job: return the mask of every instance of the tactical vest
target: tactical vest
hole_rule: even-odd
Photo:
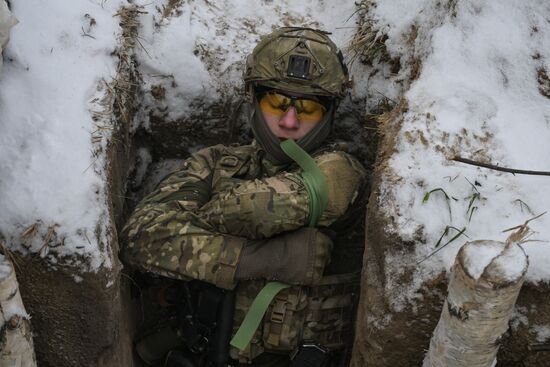
[[[295,286],[282,290],[272,302],[261,324],[248,347],[243,352],[233,347],[230,352],[231,357],[242,363],[248,363],[263,352],[287,354],[295,350],[304,341],[317,343],[331,350],[339,350],[351,344],[353,333],[353,323],[359,291],[360,273],[344,274],[325,276],[317,286]],[[234,321],[234,332],[238,329],[255,297],[265,284],[263,280],[254,280],[240,283],[237,289],[236,309]]]
[[[230,357],[242,363],[249,363],[256,357],[264,352],[276,353],[288,355],[303,342],[315,342],[331,350],[339,350],[351,345],[353,334],[353,324],[360,283],[360,270],[354,273],[327,275],[316,286],[292,286],[281,291],[273,300],[247,348],[242,351],[232,347],[230,351]],[[257,160],[251,158],[258,151],[252,146],[220,148],[220,157],[216,161],[211,183],[213,190],[219,192],[241,181],[253,178],[263,169],[257,166]],[[136,342],[136,350],[145,361],[150,363],[163,356],[165,352],[177,345],[180,336],[168,325],[158,325],[145,336]],[[236,289],[236,302],[233,326],[233,334],[239,328],[254,299],[267,282],[263,280],[241,281]]]
[[[304,341],[317,343],[331,350],[337,350],[351,344],[353,333],[353,323],[360,285],[360,272],[325,276],[316,286],[295,286],[282,290],[271,303],[260,326],[246,349],[242,351],[232,347],[230,351],[231,357],[242,363],[248,363],[263,352],[290,354]],[[234,185],[237,176],[250,174],[247,160],[240,155],[245,152],[240,151],[234,155],[223,155],[218,161],[215,168],[212,186],[219,190],[226,185]],[[252,280],[239,283],[237,290],[234,322],[234,334],[240,326],[254,299],[267,282],[261,280]]]

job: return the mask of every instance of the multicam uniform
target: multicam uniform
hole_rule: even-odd
[[[172,278],[185,280],[198,279],[226,289],[232,289],[237,285],[236,272],[244,247],[259,240],[272,239],[298,231],[305,226],[309,213],[309,198],[300,176],[301,170],[296,164],[274,165],[266,158],[263,150],[254,143],[250,145],[225,147],[218,145],[201,150],[185,160],[180,169],[161,182],[156,190],[144,198],[137,207],[123,230],[127,245],[123,250],[123,256],[126,262],[140,269]],[[341,151],[325,151],[312,154],[327,182],[329,201],[318,222],[320,228],[328,227],[350,216],[355,216],[362,206],[361,195],[365,190],[366,176],[365,170],[355,158]],[[321,284],[323,269],[330,259],[331,241],[322,235],[313,240],[320,243],[315,254],[310,272],[301,283],[310,284]],[[236,321],[241,320],[249,302],[261,288],[262,280],[242,281],[238,288]],[[303,308],[304,297],[295,293],[302,287],[293,287],[284,292],[295,300],[294,307]],[[264,349],[257,347],[255,351],[250,349],[245,353],[240,353],[240,360],[252,359]],[[280,279],[280,275],[274,274],[270,279]]]
[[[235,272],[242,249],[251,240],[259,240],[304,227],[308,216],[309,198],[299,176],[301,170],[294,165],[275,166],[263,157],[263,151],[254,145],[228,147],[217,145],[197,152],[184,162],[181,168],[163,181],[156,190],[144,198],[131,216],[123,231],[127,238],[124,256],[127,262],[144,270],[176,279],[196,279],[205,281],[227,290],[235,287]],[[352,207],[364,186],[366,174],[363,168],[354,158],[343,152],[327,152],[313,157],[328,180],[330,200],[318,223],[318,227],[328,227],[339,219]]]
[[[342,54],[324,31],[297,27],[283,27],[262,38],[247,59],[243,76],[246,100],[251,108],[250,125],[258,145],[226,147],[220,145],[201,150],[186,160],[180,170],[171,175],[138,205],[123,232],[127,239],[124,254],[125,260],[139,269],[182,280],[197,279],[225,289],[236,289],[235,325],[239,325],[265,281],[275,280],[294,285],[278,293],[263,318],[264,324],[257,329],[247,326],[243,330],[257,330],[246,350],[231,350],[231,356],[242,362],[254,360],[264,366],[256,357],[264,351],[286,354],[303,340],[310,339],[333,349],[343,346],[342,337],[345,330],[351,330],[352,288],[358,284],[353,274],[324,274],[325,267],[330,259],[333,244],[328,232],[341,227],[351,218],[358,219],[366,184],[366,172],[354,158],[340,151],[317,151],[332,131],[334,115],[340,100],[345,97],[351,81]],[[279,134],[266,120],[265,116],[282,121],[284,116],[296,118],[294,135]],[[284,136],[295,136],[297,141],[279,141]],[[243,348],[245,341],[232,344]],[[292,160],[300,161],[304,171]],[[306,130],[301,123],[313,125]]]

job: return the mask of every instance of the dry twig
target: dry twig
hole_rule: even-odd
[[[484,163],[468,159],[458,156],[454,156],[449,158],[451,160],[463,163],[481,167],[509,173],[518,174],[535,175],[539,175],[550,176],[550,172],[546,171],[523,170],[503,167],[496,165]]]

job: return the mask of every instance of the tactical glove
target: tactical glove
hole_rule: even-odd
[[[269,280],[275,280],[291,284],[304,285],[316,284],[322,277],[325,266],[329,262],[332,245],[331,239],[316,228],[305,227],[300,229],[264,240],[251,241],[243,248],[238,266],[235,275],[236,280],[264,279]]]
[[[317,225],[328,226],[343,216],[359,195],[362,189],[362,185],[366,179],[364,171],[358,162],[350,156],[340,152],[333,152],[322,155],[316,158],[316,162],[321,172],[325,178],[327,190],[328,202],[326,207]]]

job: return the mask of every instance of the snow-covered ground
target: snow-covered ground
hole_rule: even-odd
[[[387,231],[415,244],[416,258],[404,259],[398,252],[385,258],[389,269],[399,269],[405,260],[413,264],[421,261],[438,248],[446,244],[462,231],[460,236],[416,267],[413,284],[392,283],[393,274],[389,274],[387,289],[397,310],[402,308],[424,281],[452,265],[457,251],[465,241],[479,239],[505,240],[509,233],[502,232],[550,209],[550,176],[513,175],[448,160],[454,155],[504,167],[528,170],[550,171],[547,158],[550,154],[550,81],[547,74],[550,69],[550,4],[542,0],[491,2],[465,0],[444,2],[427,0],[379,0],[370,11],[378,30],[388,36],[386,47],[391,56],[407,60],[397,78],[406,79],[413,61],[421,63],[420,74],[405,93],[408,107],[396,143],[396,151],[389,163],[392,173],[384,177],[380,202],[387,214],[396,219]],[[544,242],[526,242],[523,246],[529,257],[528,280],[536,282],[550,280],[550,213],[528,224],[536,233],[530,238]]]
[[[40,253],[54,263],[60,258],[76,254],[85,259],[86,268],[96,269],[101,266],[110,267],[112,260],[105,250],[100,250],[100,243],[108,243],[108,221],[104,155],[95,157],[91,137],[96,129],[90,111],[100,109],[93,101],[104,93],[97,90],[103,79],[108,81],[115,76],[117,58],[111,55],[116,45],[116,37],[119,30],[117,18],[113,16],[123,1],[84,1],[78,2],[29,0],[11,2],[13,13],[20,22],[12,29],[10,42],[4,53],[4,67],[0,76],[0,230],[9,247],[24,250],[18,245],[23,241],[28,250]]]
[[[143,124],[147,127],[150,108],[162,111],[164,120],[173,121],[192,114],[218,101],[235,99],[243,90],[242,74],[245,59],[259,40],[261,35],[269,33],[277,26],[305,26],[327,30],[337,45],[345,48],[355,32],[355,5],[354,1],[332,2],[315,0],[293,1],[289,0],[269,1],[264,0],[246,1],[181,1],[173,8],[162,6],[161,2],[139,1],[145,13],[141,15],[140,46],[137,50],[144,90],[149,91],[161,87],[163,91],[163,99],[155,98],[154,93],[145,93]],[[353,94],[357,99],[366,95],[366,79],[354,88]],[[357,65],[361,70],[365,70],[365,66]]]
[[[464,0],[448,2],[428,0],[379,0],[369,13],[380,31],[388,36],[386,47],[391,56],[403,59],[400,74],[378,73],[368,81],[365,66],[354,63],[354,97],[378,94],[397,99],[401,89],[411,72],[410,61],[419,60],[421,71],[405,93],[408,107],[390,166],[398,176],[387,177],[383,184],[383,206],[397,220],[390,231],[416,244],[416,262],[430,254],[447,226],[452,226],[439,242],[445,244],[464,228],[464,234],[418,266],[414,284],[391,287],[397,307],[413,297],[421,282],[451,265],[460,245],[468,238],[503,240],[507,235],[500,232],[549,209],[550,177],[506,174],[447,160],[452,154],[509,167],[534,170],[550,170],[546,160],[550,135],[550,86],[547,72],[550,66],[550,25],[545,16],[550,10],[548,2],[534,0],[499,3]],[[87,257],[90,270],[112,264],[101,243],[107,243],[109,226],[106,200],[105,157],[97,152],[92,137],[97,130],[90,112],[102,109],[98,102],[106,91],[99,87],[116,76],[116,57],[112,55],[120,29],[115,14],[124,0],[94,0],[79,2],[26,0],[11,3],[19,24],[13,28],[0,83],[0,231],[10,247],[17,247],[23,234],[30,251],[39,252],[54,262],[60,257],[77,254]],[[205,104],[236,94],[241,85],[241,63],[262,34],[279,25],[307,25],[331,31],[337,44],[344,47],[353,36],[355,3],[319,1],[154,1],[136,1],[142,8],[139,46],[136,50],[146,92],[158,84],[166,90],[161,103],[150,93],[144,93],[143,109],[135,123],[147,126],[150,106],[162,104],[168,119],[175,120],[191,113],[198,100]],[[531,281],[550,280],[550,244],[534,242],[523,245],[531,261],[528,276]],[[550,239],[550,213],[531,223],[536,239]],[[399,267],[402,257],[388,255],[388,266]],[[55,236],[60,247],[43,246]]]
[[[12,30],[10,42],[4,54],[6,60],[0,80],[0,232],[11,249],[38,252],[52,263],[85,259],[82,270],[92,270],[111,266],[112,260],[104,245],[110,241],[109,224],[104,146],[113,127],[93,119],[94,114],[107,112],[101,102],[106,92],[105,83],[110,83],[116,76],[117,57],[112,53],[118,45],[117,37],[121,32],[116,14],[120,7],[131,5],[124,0],[50,1],[12,1],[12,11],[20,22]],[[345,46],[354,33],[354,1],[336,3],[316,0],[292,1],[243,0],[235,1],[154,1],[140,0],[131,2],[141,7],[139,39],[136,53],[143,80],[144,100],[134,127],[148,125],[151,105],[166,111],[166,120],[175,120],[229,95],[236,95],[242,86],[241,73],[244,58],[252,49],[261,34],[269,33],[273,27],[285,25],[302,25],[320,28],[333,32],[333,39],[341,46]],[[153,86],[165,87],[165,98],[159,102],[149,92]],[[366,88],[364,82],[356,84],[355,95],[364,96]],[[147,151],[140,151],[144,163],[151,161]]]

